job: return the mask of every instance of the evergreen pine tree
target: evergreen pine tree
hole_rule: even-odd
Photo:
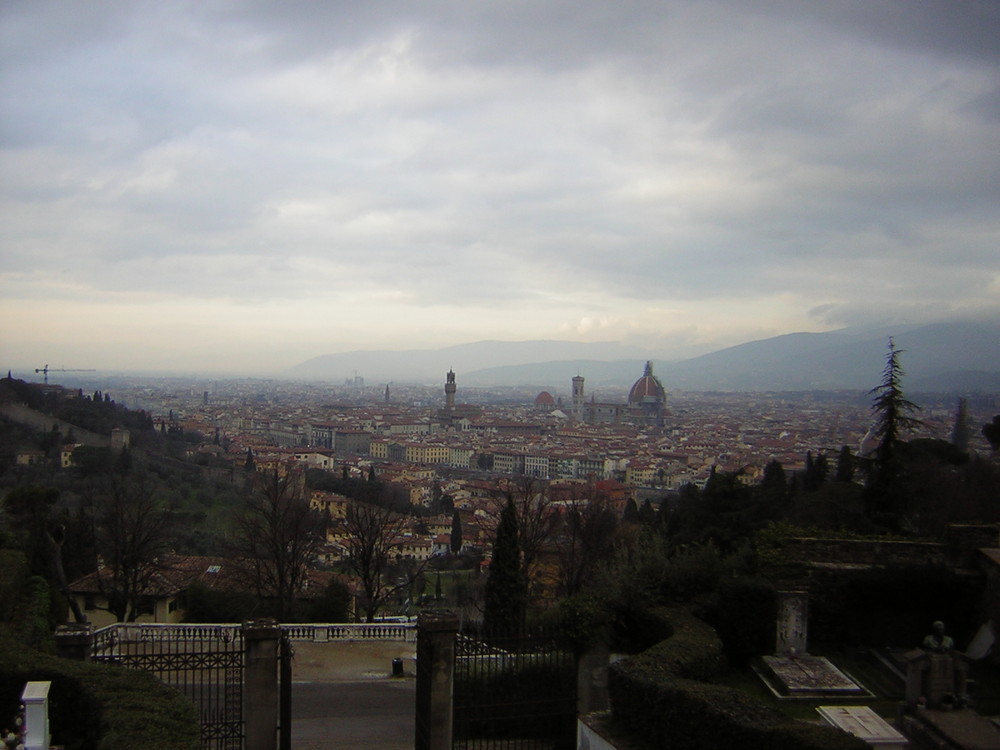
[[[803,486],[806,492],[814,491],[817,487],[815,476],[814,462],[811,451],[808,451],[806,456],[803,480]]]
[[[118,473],[123,474],[127,474],[131,469],[133,463],[131,453],[128,446],[126,445],[122,447],[121,452],[118,457],[115,468]]]
[[[987,440],[994,451],[1000,450],[1000,415],[995,415],[991,422],[985,424],[982,429],[982,434]]]
[[[968,419],[967,402],[965,398],[959,398],[955,422],[951,437],[951,442],[957,449],[963,453],[968,453],[971,434]]]
[[[637,516],[639,523],[646,526],[652,526],[656,521],[656,512],[652,505],[651,501],[647,498],[638,509]]]
[[[775,500],[782,500],[786,496],[787,488],[787,483],[786,474],[782,464],[776,459],[772,459],[764,467],[761,485],[762,492],[768,499]]]
[[[815,489],[821,487],[826,480],[829,473],[829,466],[827,458],[824,453],[820,453],[814,461],[813,467],[815,483]]]
[[[630,497],[627,501],[623,512],[622,521],[626,523],[639,523],[640,519],[639,518],[638,507],[634,499]]]
[[[854,458],[851,453],[849,446],[843,445],[838,455],[837,466],[835,476],[835,482],[848,483],[853,482],[854,474]]]
[[[527,595],[527,585],[521,573],[521,553],[517,517],[513,499],[509,497],[499,519],[484,595],[484,629],[488,635],[503,636],[517,634],[523,624]]]
[[[875,417],[874,435],[879,441],[874,453],[874,462],[866,491],[869,516],[879,515],[890,524],[898,523],[904,500],[901,491],[903,468],[897,450],[903,433],[913,429],[921,424],[920,420],[912,416],[919,408],[916,404],[906,399],[902,389],[903,368],[900,363],[901,350],[896,349],[893,339],[889,337],[887,356],[881,383],[870,392],[874,397],[872,407]]]

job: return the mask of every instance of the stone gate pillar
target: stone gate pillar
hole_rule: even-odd
[[[89,661],[92,653],[94,638],[92,627],[88,622],[81,624],[71,624],[59,625],[55,632],[55,643],[57,655],[63,658],[84,661]]]
[[[456,635],[458,631],[458,617],[450,611],[441,610],[420,613],[417,622],[417,660],[415,736],[415,750],[451,750],[453,731],[453,691]]]
[[[608,681],[608,674],[610,663],[610,651],[608,645],[602,641],[594,645],[579,657],[577,663],[577,712],[582,715],[599,711],[604,711],[609,708]]]
[[[245,651],[244,714],[246,734],[244,750],[276,750],[278,737],[278,648],[281,632],[280,627],[274,619],[261,619],[243,623],[242,627]]]

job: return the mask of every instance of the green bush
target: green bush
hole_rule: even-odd
[[[717,674],[724,664],[722,644],[712,628],[684,611],[671,611],[673,636],[638,655],[614,664],[609,671],[609,693],[615,726],[627,728],[628,737],[643,748],[683,748],[687,750],[714,750],[721,747],[765,747],[771,750],[866,750],[867,743],[837,729],[796,723],[748,694],[736,689],[704,682]]]
[[[583,653],[595,644],[608,638],[613,620],[613,614],[607,602],[601,598],[587,593],[579,593],[561,600],[555,614],[556,624],[560,632],[572,646],[576,653]]]
[[[664,621],[668,620],[671,635],[628,661],[642,668],[646,674],[701,680],[709,680],[717,676],[725,665],[721,642],[712,628],[684,610],[662,608],[655,611]]]
[[[720,585],[713,621],[729,661],[736,665],[744,665],[752,658],[761,654],[772,653],[775,647],[776,593],[773,584],[765,579],[737,578],[725,581]]]
[[[148,673],[119,667],[67,660],[25,649],[16,643],[11,632],[0,633],[0,716],[14,716],[25,683],[29,681],[50,681],[50,729],[54,743],[63,745],[68,750],[123,750],[137,748],[148,750],[198,750],[200,743],[198,717],[194,706],[183,696]]]
[[[34,650],[46,653],[54,653],[53,633],[55,625],[51,618],[51,599],[49,586],[45,579],[38,576],[32,576],[25,584],[19,610],[19,614],[15,624],[19,639]]]
[[[12,621],[29,572],[27,560],[24,554],[18,550],[8,549],[0,549],[0,623],[8,623]]]
[[[671,622],[664,614],[667,610],[661,607],[651,607],[648,602],[635,598],[618,603],[614,606],[610,648],[617,651],[627,653],[638,653],[670,637],[674,631]]]
[[[687,602],[702,594],[713,591],[717,588],[725,566],[724,562],[717,548],[712,544],[702,544],[682,547],[670,556],[660,584],[660,596],[666,602]]]

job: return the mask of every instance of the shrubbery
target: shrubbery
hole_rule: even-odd
[[[52,648],[51,627],[49,622],[48,585],[39,577],[29,577],[26,557],[20,551],[0,550],[0,720],[10,721],[16,713],[25,684],[31,681],[50,681],[49,704],[50,728],[53,742],[72,750],[197,750],[200,746],[200,731],[196,710],[189,700],[148,673],[114,666],[67,660],[38,651]]]
[[[744,665],[752,658],[761,654],[773,653],[775,646],[776,596],[774,585],[765,579],[744,577],[726,580],[720,586],[712,621],[721,640],[729,662],[735,665]]]
[[[641,747],[710,750],[723,747],[765,747],[771,750],[865,750],[867,743],[837,729],[795,722],[742,691],[705,682],[717,674],[724,664],[722,643],[711,627],[685,612],[670,611],[674,635],[640,654],[613,665],[609,673],[609,691],[615,725],[627,728],[628,736]]]
[[[114,666],[72,661],[34,652],[19,646],[9,632],[0,636],[0,707],[6,716],[13,716],[25,683],[31,681],[51,681],[50,700],[50,729],[54,743],[63,745],[69,750],[197,750],[200,746],[198,718],[194,706],[183,696],[148,673]]]

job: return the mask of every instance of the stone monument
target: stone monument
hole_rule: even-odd
[[[778,591],[776,629],[776,651],[774,655],[761,657],[765,668],[757,673],[772,692],[779,698],[854,697],[869,695],[867,691],[825,658],[808,654],[808,593],[801,591]]]
[[[1000,750],[1000,731],[994,723],[968,707],[967,680],[969,660],[966,655],[956,650],[954,641],[946,632],[943,622],[938,621],[933,624],[931,634],[924,638],[920,648],[908,652],[904,658],[907,666],[905,711],[900,716],[901,728],[909,737],[922,746],[948,748],[963,750]]]
[[[921,647],[908,652],[904,657],[907,666],[906,679],[906,701],[908,706],[937,709],[959,708],[965,705],[967,698],[968,657],[955,650],[954,640],[948,635],[943,621],[936,621],[932,626],[932,632],[922,640]]]

